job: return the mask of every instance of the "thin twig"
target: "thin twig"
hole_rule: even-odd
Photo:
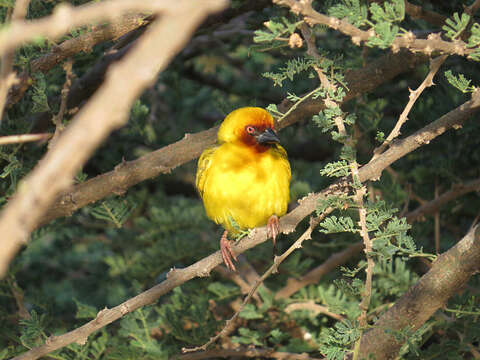
[[[14,279],[13,277],[8,279],[7,280],[7,281],[10,287],[13,296],[14,296],[18,309],[18,314],[19,318],[24,319],[29,319],[32,317],[31,316],[27,309],[25,305],[24,298],[24,293],[23,291],[18,285]]]
[[[200,351],[205,351],[208,347],[226,334],[241,312],[255,293],[258,288],[265,280],[270,275],[278,271],[278,266],[295,250],[301,248],[304,241],[311,239],[311,234],[313,230],[320,222],[332,209],[328,208],[323,214],[310,220],[310,224],[308,228],[284,253],[279,256],[275,256],[273,264],[260,278],[250,290],[248,294],[244,299],[240,307],[231,318],[227,320],[225,325],[221,331],[216,335],[210,338],[208,342],[200,346],[192,348],[183,348],[182,351],[186,353]]]
[[[362,300],[360,304],[361,313],[358,319],[361,331],[367,328],[367,314],[370,303],[372,288],[373,269],[375,264],[371,255],[373,247],[372,242],[369,236],[366,221],[366,217],[367,211],[365,207],[363,198],[367,193],[367,189],[362,183],[359,176],[359,168],[356,159],[353,159],[349,165],[352,176],[352,187],[355,191],[353,198],[358,208],[359,218],[360,234],[363,240],[365,254],[367,259],[366,278],[364,290],[362,294]],[[342,116],[336,116],[334,120],[339,133],[344,140],[345,145],[353,149],[355,145],[353,137],[348,135]],[[361,337],[356,341],[353,356],[354,360],[358,359]],[[316,69],[320,77],[323,73]],[[329,83],[327,86],[332,87]],[[334,105],[338,106],[335,102]],[[324,82],[329,80],[323,80]]]
[[[49,143],[49,149],[57,142],[58,138],[64,129],[63,118],[67,108],[67,101],[68,95],[72,82],[74,75],[72,70],[73,62],[72,60],[69,60],[64,63],[63,68],[65,71],[65,81],[63,87],[61,91],[61,102],[59,110],[57,114],[53,116],[52,120],[55,126],[55,131],[53,136]]]
[[[4,145],[21,143],[39,141],[44,141],[49,139],[49,138],[53,136],[53,134],[49,133],[42,133],[38,134],[29,134],[13,135],[0,137],[0,145]]]
[[[461,196],[470,192],[476,191],[480,191],[480,178],[464,183],[460,184],[454,184],[451,189],[445,192],[429,202],[424,203],[424,204],[406,215],[407,221],[412,222],[416,221],[427,215],[433,214],[445,204]]]
[[[223,277],[233,282],[237,285],[238,285],[243,295],[244,294],[248,294],[251,288],[251,286],[237,273],[229,270],[225,267],[220,265],[213,269]],[[258,295],[259,294],[254,294],[254,298],[257,303],[257,304],[261,304],[261,300]]]
[[[344,321],[345,317],[339,314],[331,312],[328,307],[317,304],[312,300],[307,301],[291,303],[285,307],[285,312],[290,313],[297,310],[305,310],[312,311],[314,316],[316,316],[319,314],[324,314],[338,321]]]
[[[413,106],[423,91],[428,87],[434,85],[433,78],[447,57],[447,55],[443,55],[430,60],[430,68],[429,72],[423,81],[417,89],[413,90],[409,89],[410,93],[408,102],[401,114],[396,124],[390,133],[384,141],[379,147],[374,150],[374,154],[371,161],[377,158],[392,142],[396,138],[400,135],[400,130],[404,123],[408,120],[408,116]]]
[[[434,231],[435,247],[436,255],[439,255],[440,251],[439,252],[440,246],[440,212],[438,208],[437,210],[434,214]],[[438,178],[435,178],[434,191],[434,199],[437,200],[439,196],[439,191]]]
[[[369,236],[366,221],[366,207],[365,209],[363,198],[366,194],[366,186],[362,186],[357,188],[354,196],[354,200],[358,207],[359,217],[360,233],[362,237],[364,245],[364,250],[367,260],[366,277],[364,291],[362,295],[362,300],[360,304],[361,313],[358,319],[361,332],[362,332],[368,327],[367,315],[370,304],[372,289],[372,285],[373,271],[375,263],[371,255],[373,249],[372,242]],[[357,342],[356,340],[353,358],[355,360],[359,359],[359,351],[361,343],[361,334]],[[354,160],[352,167],[354,182],[355,184],[355,179],[358,179],[358,168]]]

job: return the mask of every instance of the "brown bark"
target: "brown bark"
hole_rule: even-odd
[[[372,355],[377,359],[395,359],[403,343],[396,340],[394,332],[404,329],[416,331],[439,309],[445,306],[449,298],[458,293],[466,283],[472,275],[480,271],[480,226],[476,226],[455,246],[443,254],[434,262],[430,271],[426,274],[384,314],[380,317],[371,330],[366,331],[361,339],[360,352],[360,358],[367,358]]]

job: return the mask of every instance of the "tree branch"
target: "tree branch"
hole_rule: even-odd
[[[53,39],[63,35],[72,28],[78,27],[87,24],[109,21],[115,22],[117,18],[128,12],[149,12],[160,13],[168,11],[176,11],[180,10],[182,6],[176,2],[168,2],[152,0],[136,1],[138,0],[124,0],[120,2],[112,0],[92,3],[75,7],[67,3],[62,3],[55,7],[52,15],[44,17],[38,20],[20,21],[15,21],[0,33],[0,53],[14,49],[18,46],[36,39],[41,36]]]
[[[405,294],[385,313],[380,317],[371,330],[367,331],[362,338],[360,350],[361,357],[366,358],[370,356],[379,359],[395,359],[404,341],[398,341],[395,336],[395,332],[404,329],[415,331],[422,325],[439,309],[444,307],[449,298],[457,293],[464,286],[471,276],[480,270],[480,226],[476,226],[455,246],[440,256],[433,264],[432,268]]]
[[[176,360],[196,360],[218,358],[241,358],[239,357],[248,358],[271,358],[279,360],[321,360],[325,358],[315,358],[306,353],[299,354],[295,353],[280,352],[273,349],[267,349],[247,347],[240,347],[233,349],[213,349],[208,351],[179,355],[172,358]]]
[[[428,144],[432,140],[443,133],[448,129],[459,126],[474,113],[479,111],[480,103],[480,91],[477,91],[472,94],[472,99],[451,111],[407,138],[392,143],[389,149],[383,153],[380,157],[373,159],[367,164],[362,167],[361,173],[367,175],[368,173],[368,178],[377,179],[381,176],[381,172],[377,172],[379,168],[383,171],[387,167],[379,164],[388,164],[387,166],[406,154],[405,151],[410,152],[424,144]],[[361,181],[364,181],[361,174]]]
[[[275,298],[277,299],[288,298],[299,290],[311,284],[318,282],[322,277],[346,262],[355,255],[360,253],[364,247],[363,241],[360,241],[349,246],[345,249],[332,255],[325,261],[321,265],[316,267],[303,276],[299,279],[293,278],[289,278],[286,285],[283,288],[276,292]]]
[[[294,250],[301,248],[304,241],[311,239],[311,234],[314,229],[320,222],[332,209],[327,209],[318,217],[310,219],[310,224],[306,231],[283,253],[279,256],[275,256],[273,263],[265,273],[258,279],[245,298],[238,309],[237,309],[232,317],[226,321],[225,325],[222,330],[212,337],[203,345],[192,348],[182,348],[182,352],[187,352],[206,351],[208,347],[222,337],[229,333],[232,326],[235,322],[239,315],[246,305],[254,295],[259,286],[273,273],[278,272],[278,267]]]
[[[430,60],[430,68],[429,72],[423,81],[420,85],[416,90],[410,90],[409,100],[407,104],[401,114],[397,122],[392,130],[385,140],[378,148],[374,150],[374,154],[372,159],[374,159],[387,148],[390,143],[396,138],[400,135],[400,130],[404,123],[408,120],[408,116],[413,106],[421,94],[426,88],[434,85],[433,79],[440,67],[446,59],[448,55],[443,55]]]
[[[437,211],[446,203],[467,193],[474,191],[480,191],[480,179],[478,179],[462,184],[454,184],[450,190],[437,197],[433,200],[419,207],[413,211],[406,215],[407,221],[410,223],[418,220],[427,215],[435,213]]]
[[[273,0],[273,2],[279,5],[289,7],[293,13],[299,15],[301,14],[309,25],[321,24],[327,26],[344,34],[350,37],[354,44],[359,45],[363,42],[367,42],[368,40],[376,35],[373,29],[366,31],[360,29],[351,24],[347,21],[332,17],[319,13],[313,9],[311,0],[306,1],[290,0]],[[475,49],[468,48],[466,43],[458,39],[454,41],[444,41],[439,34],[430,34],[427,39],[418,39],[411,31],[401,36],[397,36],[390,46],[394,52],[402,48],[408,49],[413,52],[421,52],[429,56],[436,51],[446,54],[463,56],[467,57],[475,51]]]
[[[38,134],[24,134],[16,135],[4,136],[0,137],[0,145],[4,145],[20,143],[39,141],[43,141],[47,140],[54,135],[50,133],[40,133]]]
[[[2,53],[1,59],[0,78],[0,124],[3,117],[4,109],[8,92],[11,86],[17,82],[15,75],[12,71],[14,59],[14,51],[11,49],[10,51],[6,51]],[[12,21],[16,21],[20,20],[24,18],[27,12],[30,0],[19,0],[15,2],[13,12],[9,13],[7,11],[7,18],[5,19],[5,23]],[[11,18],[8,17],[11,15]]]
[[[70,185],[75,174],[95,149],[108,135],[111,131],[121,126],[127,121],[130,107],[141,92],[154,81],[159,71],[167,66],[172,57],[181,49],[200,22],[206,17],[207,13],[221,9],[226,3],[221,0],[202,1],[202,6],[194,6],[188,1],[176,1],[174,5],[164,5],[169,3],[161,2],[163,9],[171,7],[170,11],[162,16],[158,22],[153,23],[136,45],[134,51],[130,52],[122,62],[111,68],[102,87],[76,117],[58,140],[36,167],[23,181],[17,192],[0,214],[1,251],[0,256],[0,277],[3,277],[12,258],[38,223],[45,210],[49,207],[59,193]],[[107,4],[107,2],[95,3],[98,4]],[[188,12],[190,16],[183,16]]]
[[[55,66],[70,57],[80,52],[88,52],[96,45],[100,43],[118,38],[139,27],[143,24],[145,16],[140,14],[127,14],[115,20],[108,24],[99,26],[88,32],[77,37],[66,40],[54,47],[51,52],[47,53],[36,59],[32,60],[29,66],[29,72],[24,72],[19,75],[19,83],[13,86],[7,100],[7,107],[11,107],[21,99],[26,91],[32,83],[30,74],[40,71],[46,73]]]
[[[130,187],[135,185],[144,180],[169,172],[179,166],[198,157],[205,148],[215,144],[218,126],[208,130],[193,134],[186,134],[183,139],[133,161],[120,163],[114,170],[98,176],[78,185],[59,196],[52,206],[43,217],[39,224],[45,224],[59,217],[69,216],[76,210],[113,194],[122,194]],[[397,54],[388,54],[373,62],[367,67],[347,72],[346,78],[349,88],[344,101],[348,101],[361,94],[372,90],[401,73],[408,71],[416,65],[425,61],[427,57],[401,52]],[[325,108],[323,101],[307,100],[281,122],[277,127],[280,129],[312,116]],[[292,105],[287,99],[278,107],[283,110]],[[75,85],[71,91],[75,92]]]

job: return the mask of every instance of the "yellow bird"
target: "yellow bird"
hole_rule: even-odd
[[[234,235],[240,233],[231,220],[244,230],[267,224],[269,235],[273,237],[274,244],[279,231],[278,217],[286,213],[289,200],[289,187],[291,176],[290,166],[285,149],[279,145],[279,140],[273,128],[274,124],[272,116],[264,109],[256,107],[244,107],[231,112],[224,120],[219,128],[217,144],[204,150],[199,160],[196,176],[196,186],[203,201],[207,216],[225,229],[220,241],[222,257],[227,267],[235,271],[232,257],[237,260],[227,237],[229,232]]]

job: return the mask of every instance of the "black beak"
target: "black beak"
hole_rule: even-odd
[[[256,136],[257,142],[260,144],[276,143],[280,143],[280,141],[275,132],[271,128],[267,128],[265,131],[257,135]]]

